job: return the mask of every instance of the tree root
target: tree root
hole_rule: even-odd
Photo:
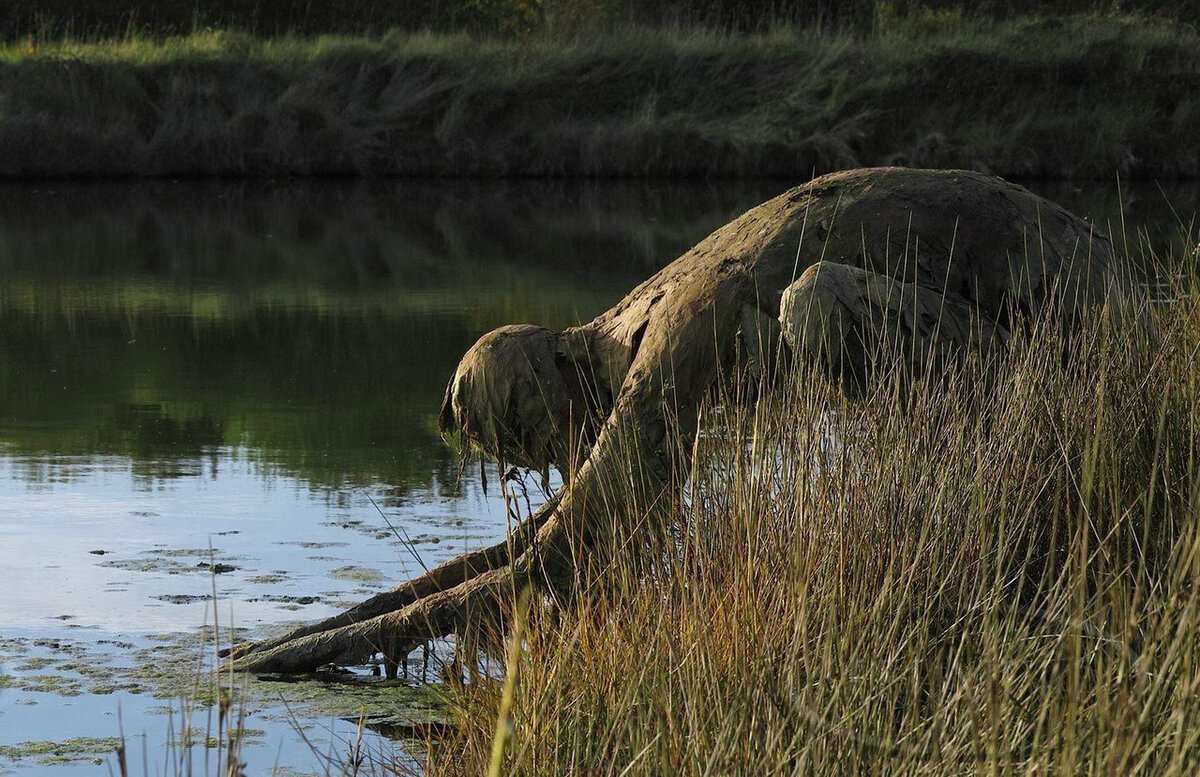
[[[496,613],[499,580],[513,582],[514,561],[526,555],[540,529],[554,513],[559,502],[557,494],[517,527],[502,543],[458,556],[410,582],[370,598],[337,615],[261,642],[240,644],[222,650],[219,655],[232,660],[234,670],[290,672],[309,671],[327,663],[361,663],[377,652],[383,652],[389,675],[412,648],[428,639],[459,630],[459,616],[479,608],[479,615]]]
[[[644,436],[614,426],[606,430],[570,484],[519,525],[503,543],[456,558],[408,584],[376,596],[335,617],[293,631],[281,637],[228,650],[229,668],[238,671],[293,673],[311,671],[327,663],[359,664],[382,652],[388,676],[392,678],[414,648],[435,639],[457,633],[469,652],[479,639],[504,633],[506,612],[527,589],[534,589],[558,603],[569,601],[574,594],[582,557],[592,555],[614,526],[622,524],[656,501],[668,484],[670,469],[663,454]],[[664,423],[646,425],[659,442]]]
[[[514,566],[485,572],[453,588],[424,596],[399,610],[327,630],[317,631],[244,653],[233,660],[232,670],[289,673],[309,671],[328,663],[362,663],[376,653],[382,653],[389,670],[389,676],[394,676],[394,667],[417,646],[435,637],[461,632],[470,624],[475,625],[482,621],[502,622],[504,603],[512,599],[515,591],[528,584],[528,574],[514,574]]]

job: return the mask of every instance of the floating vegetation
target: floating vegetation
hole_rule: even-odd
[[[234,558],[217,558],[215,549],[201,548],[153,548],[131,558],[110,559],[99,562],[99,566],[129,571],[175,575],[199,572],[213,574],[223,574],[240,569],[233,562]],[[195,559],[194,563],[182,559]]]
[[[376,583],[382,581],[383,577],[382,573],[377,570],[351,565],[347,565],[333,570],[329,573],[331,577],[343,580],[367,583]]]
[[[60,741],[39,741],[23,742],[14,746],[0,745],[0,757],[15,761],[30,759],[41,765],[59,765],[91,760],[98,765],[104,762],[101,757],[113,753],[120,744],[119,738],[76,737]]]
[[[216,702],[218,695],[213,682],[201,681],[193,669],[206,661],[212,642],[211,628],[189,633],[154,635],[150,644],[139,647],[124,643],[91,644],[58,640],[5,639],[0,642],[0,688],[65,697],[109,694],[120,691],[167,700],[185,700],[194,707],[205,707]],[[424,687],[344,671],[328,670],[301,679],[287,678],[286,697],[293,713],[306,716],[355,718],[365,714],[400,718],[433,719],[437,702],[434,692]],[[276,676],[238,678],[238,693],[254,704],[270,707],[277,703],[284,681]],[[280,601],[297,604],[313,597],[279,597]],[[201,646],[208,646],[202,656]]]

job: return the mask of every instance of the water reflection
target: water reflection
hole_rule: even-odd
[[[442,388],[458,357],[480,332],[505,322],[530,321],[559,326],[589,318],[708,231],[779,188],[765,183],[736,186],[558,186],[554,185],[214,183],[5,187],[0,216],[0,378],[0,436],[16,454],[128,456],[142,474],[166,478],[195,471],[178,463],[221,446],[243,446],[309,483],[327,487],[383,482],[400,488],[456,481],[457,460],[433,431]]]
[[[788,186],[786,182],[692,184],[361,182],[213,182],[3,186],[0,196],[0,437],[14,454],[125,456],[144,478],[172,478],[197,471],[181,462],[205,457],[221,446],[239,446],[318,488],[384,482],[399,490],[456,482],[457,460],[433,430],[441,390],[458,357],[479,333],[499,324],[524,321],[560,326],[588,319],[719,224]],[[1120,233],[1164,244],[1200,200],[1195,186],[1165,190],[1151,184],[1128,187],[1034,184],[1035,188]]]

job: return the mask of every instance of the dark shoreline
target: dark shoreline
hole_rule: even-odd
[[[203,33],[170,40],[51,45],[27,52],[11,47],[0,54],[0,179],[290,177],[294,176],[476,178],[807,178],[830,170],[875,165],[969,168],[1025,179],[1197,178],[1200,169],[1200,35],[1177,26],[1094,18],[1020,20],[983,27],[966,25],[933,33],[901,32],[864,39],[798,30],[747,37],[641,29],[570,44],[544,37],[512,41],[398,34],[376,38],[260,39],[238,33]]]

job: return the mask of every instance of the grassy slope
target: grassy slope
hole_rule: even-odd
[[[433,752],[431,774],[481,774],[492,756],[498,709],[510,709],[501,773],[517,775],[1080,774],[1195,774],[1200,760],[1200,433],[1200,286],[1190,273],[1172,290],[1177,303],[1157,306],[1123,327],[1093,320],[1065,365],[1056,336],[1040,330],[1018,347],[993,393],[971,393],[952,380],[934,389],[897,390],[886,375],[865,397],[849,402],[812,374],[801,374],[790,394],[768,398],[750,410],[720,414],[721,432],[702,437],[684,503],[667,507],[664,537],[647,543],[648,525],[615,527],[620,550],[562,619],[534,617],[508,670],[516,686],[505,698],[498,683],[480,682],[458,690],[460,734]]]
[[[765,175],[797,176],[848,166],[891,163],[982,168],[1008,175],[1198,175],[1200,163],[1200,36],[1177,28],[1110,20],[1023,20],[987,28],[962,25],[932,33],[901,31],[865,39],[785,31],[754,37],[638,30],[570,43],[539,37],[507,42],[396,34],[382,39],[257,39],[231,33],[205,33],[164,42],[73,44],[0,50],[0,176],[247,174]]]

